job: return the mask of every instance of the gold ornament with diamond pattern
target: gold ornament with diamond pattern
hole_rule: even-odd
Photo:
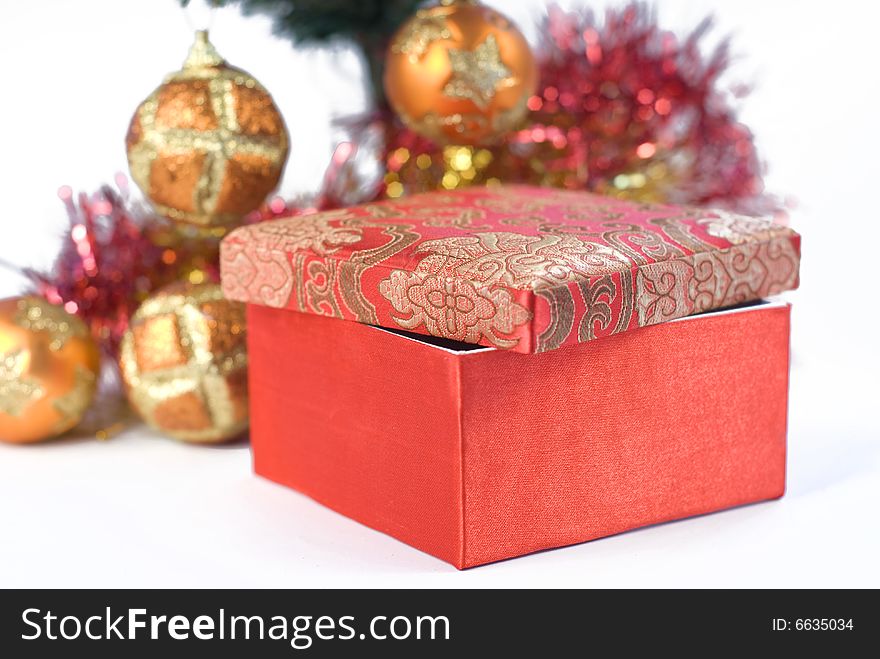
[[[536,89],[538,73],[532,53],[524,37],[508,19],[494,10],[468,0],[448,0],[440,5],[419,10],[412,19],[403,25],[392,40],[386,60],[385,89],[393,109],[411,129],[441,144],[471,145],[489,143],[517,127],[527,112],[527,101]]]
[[[199,31],[182,70],[170,75],[138,108],[131,121],[126,142],[131,175],[159,213],[174,221],[183,232],[197,235],[220,236],[241,221],[242,217],[259,206],[278,184],[288,153],[288,133],[281,115],[268,92],[249,74],[227,64],[210,43],[206,31]]]
[[[176,284],[165,288],[147,298],[133,316],[121,343],[120,366],[131,405],[150,426],[174,438],[190,442],[215,443],[235,438],[245,430],[248,424],[246,326],[243,304],[225,300],[219,285],[209,283],[200,285]]]
[[[26,296],[0,300],[0,440],[15,443],[30,443],[45,440],[67,431],[80,421],[94,397],[100,365],[99,351],[85,324],[78,318],[38,297]]]

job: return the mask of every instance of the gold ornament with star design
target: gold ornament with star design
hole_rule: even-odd
[[[224,299],[219,285],[212,283],[194,285],[181,283],[164,288],[148,297],[134,314],[122,341],[120,352],[120,366],[129,401],[134,409],[152,427],[176,439],[197,443],[215,443],[237,438],[248,426],[246,327],[244,305]]]
[[[231,66],[219,55],[210,42],[206,31],[199,31],[182,69],[170,75],[137,109],[131,121],[126,141],[129,164],[132,177],[159,213],[171,220],[183,234],[198,236],[221,236],[261,204],[279,182],[288,153],[288,133],[282,117],[267,90],[249,74]]]
[[[26,296],[0,300],[0,440],[13,443],[34,443],[54,437],[74,427],[82,418],[94,397],[100,367],[100,358],[97,346],[83,321],[39,297]]]
[[[527,112],[527,101],[537,87],[538,71],[531,49],[523,36],[509,20],[497,11],[468,0],[447,0],[439,5],[419,10],[393,37],[386,59],[385,90],[392,108],[408,127],[439,144],[467,145],[490,144],[520,125]]]

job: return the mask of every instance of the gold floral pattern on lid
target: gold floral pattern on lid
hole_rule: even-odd
[[[479,343],[484,340],[500,348],[513,348],[518,341],[503,338],[531,319],[531,313],[513,300],[511,293],[504,289],[494,289],[484,286],[477,286],[467,280],[399,271],[393,271],[388,279],[381,281],[380,291],[401,315],[394,316],[395,321],[400,327],[411,330],[424,326],[431,335],[468,343]]]
[[[766,220],[706,209],[633,203],[579,192],[514,186],[433,193],[269,222],[236,230],[220,246],[224,290],[231,299],[413,331],[461,341],[526,352],[541,352],[755,299],[798,287],[800,236],[787,227]]]

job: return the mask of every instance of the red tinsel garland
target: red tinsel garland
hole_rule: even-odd
[[[175,250],[157,245],[149,238],[148,231],[152,217],[143,208],[129,202],[124,176],[117,176],[118,190],[106,185],[94,194],[81,194],[75,197],[69,187],[60,188],[59,196],[67,209],[69,224],[52,270],[45,272],[23,267],[22,273],[31,280],[35,291],[52,303],[61,304],[70,312],[78,315],[86,320],[106,355],[116,355],[121,337],[127,326],[129,317],[149,292],[176,279],[180,273],[176,264],[181,255]]]
[[[759,213],[772,209],[773,201],[764,195],[761,166],[750,131],[736,120],[731,90],[722,89],[719,79],[729,66],[729,49],[726,41],[706,56],[700,46],[712,23],[708,19],[683,38],[659,27],[654,11],[646,3],[638,2],[606,11],[603,20],[590,9],[567,11],[552,6],[538,31],[543,37],[535,52],[541,71],[539,92],[528,100],[531,114],[524,129],[505,137],[500,145],[480,150],[447,147],[443,149],[416,135],[395,119],[385,118],[388,197],[439,187],[451,188],[476,183],[523,182],[583,189],[636,200],[719,205]]]

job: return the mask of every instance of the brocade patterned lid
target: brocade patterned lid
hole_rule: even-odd
[[[775,294],[798,286],[800,236],[790,229],[766,219],[743,216],[724,211],[627,202],[581,192],[517,186],[430,193],[239,227],[221,245],[222,284],[225,295],[234,300],[356,321],[521,352],[541,352]]]

